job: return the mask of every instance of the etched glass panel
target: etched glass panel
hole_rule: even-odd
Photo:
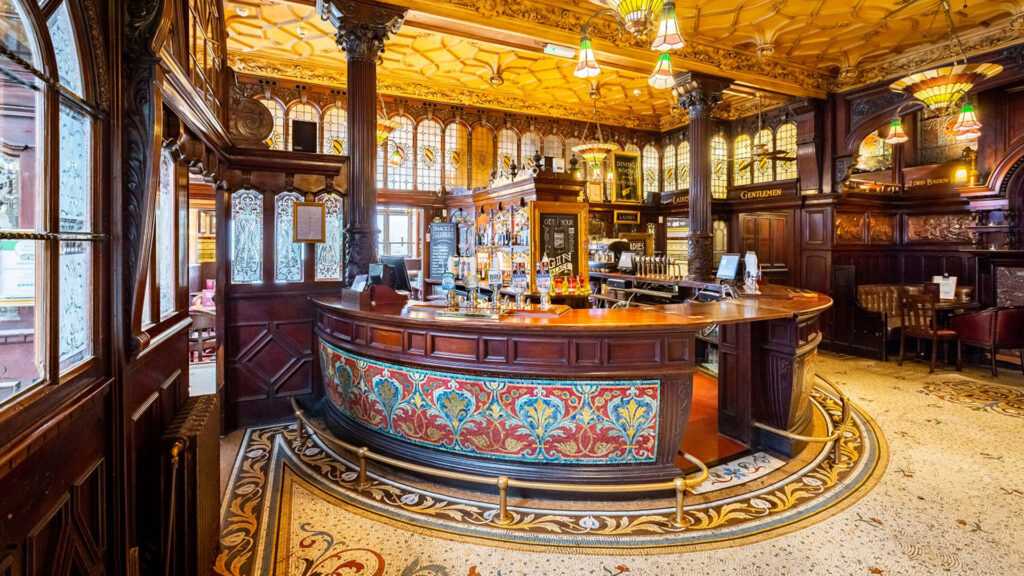
[[[549,134],[544,138],[543,145],[543,155],[546,157],[555,158],[559,158],[563,156],[563,143],[561,138],[557,135],[553,134]]]
[[[417,189],[427,191],[441,191],[441,171],[442,167],[441,146],[441,126],[438,122],[429,119],[421,122],[417,128],[418,163],[417,168]]]
[[[690,184],[690,175],[689,171],[690,161],[690,147],[688,141],[682,141],[677,148],[677,168],[676,173],[678,190],[689,190]]]
[[[60,83],[76,94],[82,97],[82,73],[74,31],[68,10],[66,2],[62,2],[50,18],[48,22],[57,65]]]
[[[324,114],[322,128],[323,135],[322,150],[325,154],[348,155],[347,128],[347,114],[346,110],[336,105],[327,108]]]
[[[325,242],[316,245],[315,264],[315,281],[342,281],[343,247],[343,222],[342,199],[338,194],[330,193],[325,193],[317,196],[317,201],[324,204],[326,213]]]
[[[262,281],[263,271],[263,199],[259,192],[252,190],[238,190],[231,195],[231,224],[230,228],[231,252],[231,278],[233,283],[244,283],[257,284]]]
[[[90,121],[88,117],[65,105],[61,105],[59,114],[60,156],[59,184],[60,212],[60,232],[87,232],[91,230],[91,152]]]
[[[455,122],[448,125],[445,130],[445,184],[447,189],[468,187],[468,131],[465,125]]]
[[[397,118],[398,127],[392,133],[388,143],[388,154],[387,161],[388,165],[387,182],[388,188],[398,190],[413,190],[413,143],[414,121],[408,117],[402,116]]]
[[[711,190],[712,198],[717,199],[723,199],[727,197],[728,179],[728,162],[727,143],[726,138],[720,134],[712,137],[710,144],[711,148],[711,165],[712,169],[711,180]]]
[[[515,131],[506,128],[499,131],[497,135],[498,151],[498,170],[502,175],[506,175],[510,174],[512,163],[519,165],[518,157],[518,137]]]
[[[795,123],[787,123],[780,126],[776,132],[776,149],[785,152],[785,156],[793,160],[781,159],[775,161],[776,179],[779,180],[797,179],[797,167],[795,158],[797,153],[797,132]]]
[[[295,203],[303,201],[303,197],[295,192],[284,192],[277,195],[275,199],[275,253],[276,257],[275,278],[276,282],[301,282],[303,278],[303,244],[294,242],[293,237],[294,219],[293,210]]]
[[[59,284],[60,309],[59,342],[60,368],[62,370],[79,363],[92,355],[92,298],[93,292],[92,279],[92,245],[87,241],[63,241],[60,243]]]
[[[737,186],[747,185],[751,183],[751,169],[752,141],[749,135],[744,134],[737,137],[734,142],[734,148],[733,152],[734,164],[733,183]]]
[[[676,149],[674,145],[670,144],[665,147],[663,154],[663,185],[665,192],[677,190],[676,177]]]
[[[757,154],[770,153],[774,151],[774,140],[772,131],[768,128],[764,128],[755,135],[754,142],[753,173],[753,179],[755,183],[759,183],[768,182],[773,180],[773,161],[769,158]]]
[[[540,152],[541,146],[541,140],[538,134],[534,132],[529,132],[524,134],[522,140],[522,159],[524,165],[531,168],[535,166],[534,157],[536,153]]]
[[[160,155],[159,186],[156,207],[156,264],[159,301],[159,311],[161,320],[175,311],[175,250],[176,242],[175,238],[174,213],[176,183],[175,174],[175,163],[170,151],[164,150]]]
[[[642,159],[643,181],[643,191],[645,194],[658,192],[659,169],[659,157],[657,149],[653,146],[648,144],[643,150]]]

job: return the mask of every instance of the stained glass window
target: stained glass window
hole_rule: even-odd
[[[690,184],[690,147],[688,141],[683,140],[679,145],[677,149],[677,166],[676,173],[678,190],[689,190]]]
[[[759,157],[755,155],[753,159],[753,181],[756,183],[768,182],[773,180],[773,163],[771,159],[764,157]],[[774,140],[772,130],[765,128],[756,133],[754,140],[754,152],[758,154],[766,152],[770,153],[774,151]]]
[[[413,190],[413,142],[414,122],[410,117],[400,116],[396,120],[399,126],[392,132],[388,141],[387,174],[387,188],[397,190]]]
[[[567,171],[571,169],[571,161],[573,154],[573,148],[580,144],[580,140],[574,137],[566,140],[564,154],[565,152],[566,166]],[[582,159],[577,156],[578,165],[581,169],[583,163]]]
[[[652,145],[649,144],[644,147],[642,155],[643,185],[643,191],[645,194],[658,192],[659,168],[659,157],[657,149]]]
[[[624,148],[625,151],[629,152],[640,153],[640,148],[634,143],[628,143]]]
[[[546,157],[559,158],[563,156],[563,145],[562,140],[557,134],[549,134],[544,138],[543,145],[543,150],[542,154]]]
[[[275,201],[275,280],[282,283],[287,282],[301,282],[303,278],[303,251],[304,244],[293,242],[293,230],[294,226],[293,211],[294,204],[303,200],[303,196],[295,192],[284,192],[277,194]]]
[[[733,154],[734,164],[733,181],[734,185],[739,186],[747,185],[751,183],[752,173],[751,162],[752,148],[752,138],[748,135],[744,134],[737,137],[734,141]]]
[[[663,157],[663,187],[666,192],[677,190],[676,173],[676,149],[674,145],[669,144],[664,148]]]
[[[322,148],[322,152],[326,154],[344,155],[348,155],[347,128],[347,111],[339,106],[335,105],[326,109],[323,116],[322,130],[323,134]]]
[[[375,169],[375,181],[377,188],[383,188],[385,181],[385,159],[387,155],[388,142],[386,142],[376,149]]]
[[[535,154],[541,151],[541,140],[538,134],[534,132],[528,132],[522,136],[522,161],[523,165],[533,168],[534,164],[534,158]]]
[[[287,126],[286,133],[287,135],[286,150],[293,150],[293,133],[294,129],[293,121],[313,122],[317,124],[319,129],[319,113],[316,107],[307,103],[296,103],[289,108],[287,116]]]
[[[326,216],[325,242],[316,244],[315,265],[315,281],[342,281],[342,270],[344,249],[342,199],[340,195],[333,193],[325,193],[317,196],[316,201],[324,204]]]
[[[75,35],[66,2],[62,2],[50,18],[48,24],[53,45],[60,83],[79,96],[83,96],[82,75]]]
[[[710,142],[711,150],[711,190],[712,198],[719,199],[723,199],[727,197],[728,182],[728,161],[727,140],[723,135],[719,134],[712,137]]]
[[[864,138],[859,146],[856,168],[862,171],[878,171],[888,169],[892,167],[892,147],[883,140],[876,131],[869,134]]]
[[[776,149],[785,152],[788,158],[793,158],[793,160],[776,160],[775,164],[776,176],[776,180],[785,180],[797,178],[797,167],[795,158],[797,153],[797,131],[795,123],[787,123],[780,125],[776,132]]]
[[[497,135],[498,149],[498,169],[501,174],[505,175],[509,174],[513,163],[519,165],[518,144],[518,138],[516,132],[510,129],[506,128],[499,131]]]
[[[442,158],[441,151],[441,124],[431,119],[421,121],[417,128],[417,145],[418,149],[417,168],[417,189],[427,191],[441,191],[441,183]]]
[[[471,136],[472,154],[471,184],[473,188],[489,186],[491,174],[495,169],[494,160],[494,132],[486,126],[478,125],[473,128]]]
[[[459,122],[453,122],[446,127],[445,132],[445,184],[447,189],[468,186],[468,130],[465,125]]]
[[[231,219],[230,224],[231,260],[230,262],[232,283],[261,284],[263,275],[263,199],[261,194],[254,190],[243,190],[235,191],[231,196]]]
[[[259,101],[271,112],[273,119],[273,130],[271,134],[265,142],[269,149],[278,150],[283,150],[285,145],[284,139],[285,113],[284,107],[278,100],[267,98],[260,98]]]
[[[174,212],[176,184],[174,159],[168,150],[164,150],[160,156],[159,185],[156,206],[156,252],[155,256],[159,297],[159,309],[161,320],[175,311],[175,283],[174,278],[175,260],[175,223]]]

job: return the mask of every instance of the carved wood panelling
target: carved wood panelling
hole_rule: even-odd
[[[969,227],[973,222],[971,214],[935,214],[931,215],[906,215],[906,242],[911,243],[970,243],[972,239]]]
[[[862,213],[844,213],[840,212],[835,214],[835,239],[836,243],[844,244],[865,243],[865,238],[866,214]]]

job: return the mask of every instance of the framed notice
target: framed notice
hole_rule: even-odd
[[[641,162],[639,153],[619,151],[612,154],[613,184],[613,201],[623,203],[638,203],[642,202],[641,189]]]
[[[620,233],[618,238],[626,240],[629,244],[629,250],[638,255],[653,256],[654,252],[654,235],[649,233]]]
[[[326,215],[326,210],[323,202],[295,202],[293,206],[293,243],[325,243]]]
[[[536,267],[546,257],[551,278],[574,276],[583,276],[585,282],[588,275],[587,233],[589,224],[589,208],[585,203],[533,201],[531,205],[531,272],[531,283],[535,290],[536,283]]]

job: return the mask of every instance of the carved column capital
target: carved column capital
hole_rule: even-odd
[[[731,80],[715,76],[691,72],[682,72],[675,75],[675,86],[672,91],[677,97],[680,106],[688,111],[691,121],[697,118],[709,118],[714,107],[722,100],[722,92],[731,85]]]
[[[348,60],[376,61],[384,49],[384,42],[401,27],[407,10],[400,7],[363,0],[317,0],[318,11],[322,18],[337,27],[336,42],[344,51]]]

